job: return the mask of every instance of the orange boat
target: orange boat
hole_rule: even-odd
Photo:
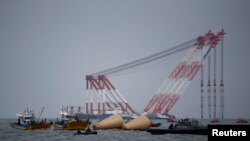
[[[85,119],[81,119],[77,118],[78,117],[74,114],[70,112],[69,112],[67,108],[62,108],[59,114],[61,115],[61,120],[58,120],[58,118],[55,122],[54,127],[55,130],[84,130],[86,127],[91,125],[91,121]]]
[[[54,125],[54,129],[57,130],[84,130],[87,126],[91,125],[91,122],[88,120],[72,120],[73,119],[66,121],[66,120],[62,122],[56,122]]]
[[[30,130],[41,129],[50,129],[53,123],[36,123],[28,124],[24,125],[16,123],[10,123],[11,127],[14,128],[26,130]]]

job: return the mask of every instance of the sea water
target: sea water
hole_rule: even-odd
[[[151,134],[145,131],[128,131],[117,129],[119,130],[97,130],[98,134],[96,135],[75,135],[73,134],[77,131],[55,130],[51,129],[47,130],[33,130],[29,131],[17,129],[12,129],[14,128],[10,127],[9,123],[14,122],[16,122],[16,119],[0,119],[0,140],[3,141],[38,141],[80,141],[84,140],[89,141],[147,141],[145,140],[154,141],[207,141],[207,135],[190,135],[186,134],[182,135],[178,134],[151,135]],[[160,122],[163,124],[159,127],[161,128],[168,128],[169,124],[166,120],[155,120],[152,122],[156,123]],[[209,120],[200,120],[202,124],[206,124],[209,123]],[[225,123],[232,123],[236,121],[230,120],[226,120],[222,122]],[[97,121],[93,120],[93,124]]]

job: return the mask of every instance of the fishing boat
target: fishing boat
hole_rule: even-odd
[[[15,115],[19,116],[18,117],[18,121],[13,123],[10,123],[10,126],[13,128],[25,130],[29,130],[42,129],[48,129],[52,126],[53,122],[51,122],[47,123],[46,119],[39,122],[39,118],[37,121],[34,113],[31,109],[30,111],[28,108],[23,112],[21,112]]]
[[[171,124],[170,125],[168,129],[148,129],[147,132],[149,132],[153,135],[171,134],[186,134],[203,135],[207,135],[208,133],[207,127],[206,126],[202,126],[197,120],[193,119],[185,118],[187,119],[184,119],[178,120],[176,124],[175,125]]]
[[[78,115],[74,113],[67,108],[62,108],[59,114],[61,115],[61,119],[56,119],[54,126],[54,130],[84,130],[87,126],[91,125],[91,121],[90,121],[87,119],[82,119],[77,116]]]

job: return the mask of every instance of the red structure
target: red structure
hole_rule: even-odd
[[[99,114],[101,113],[105,113],[106,109],[106,105],[108,109],[121,109],[124,113],[128,113],[129,112],[134,113],[134,111],[124,98],[109,80],[105,75],[99,75],[96,77],[92,75],[87,75],[86,78],[87,99],[86,106],[86,113],[89,114],[93,114],[94,110],[93,105],[93,93],[96,92],[97,92],[98,96],[98,106],[97,110]],[[90,109],[89,107],[90,104]]]
[[[210,29],[206,34],[202,35],[197,38],[155,54],[112,68],[90,75],[86,76],[87,101],[86,106],[86,113],[93,113],[93,91],[96,91],[98,94],[98,113],[101,113],[105,111],[107,105],[107,108],[118,108],[125,112],[129,112],[133,113],[135,112],[124,98],[109,80],[106,76],[115,73],[139,66],[168,56],[174,54],[183,50],[189,49],[161,86],[152,97],[143,112],[164,113],[169,113],[169,112],[184,93],[186,89],[190,84],[200,69],[201,71],[201,116],[203,119],[203,111],[204,103],[203,105],[204,93],[203,71],[204,67],[203,64],[204,60],[208,57],[208,86],[207,90],[208,100],[209,118],[211,118],[211,93],[210,70],[210,54],[211,50],[214,50],[214,116],[215,118],[216,114],[216,52],[215,48],[221,41],[221,76],[220,93],[221,113],[223,113],[224,101],[224,95],[223,72],[223,38],[225,34],[223,28],[220,32],[216,33],[211,32]],[[223,117],[224,115],[220,115]]]

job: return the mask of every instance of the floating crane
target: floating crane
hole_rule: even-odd
[[[216,52],[215,48],[221,41],[221,80],[220,89],[221,117],[223,117],[224,112],[224,94],[223,71],[223,38],[225,34],[223,28],[221,31],[215,34],[210,31],[196,38],[176,46],[137,60],[121,65],[92,74],[86,76],[87,101],[86,104],[86,113],[93,114],[94,109],[93,104],[93,93],[98,93],[98,113],[105,113],[106,107],[109,109],[113,108],[122,110],[122,112],[131,113],[135,113],[134,109],[132,108],[121,94],[106,76],[123,71],[158,60],[176,53],[184,50],[188,50],[181,60],[167,78],[161,86],[152,97],[149,101],[144,110],[144,112],[161,113],[169,113],[169,112],[190,84],[200,69],[201,71],[201,116],[203,119],[203,109],[204,105],[203,101],[204,97],[204,80],[203,71],[204,67],[203,64],[204,60],[208,57],[208,79],[207,92],[208,100],[209,118],[211,118],[211,93],[210,70],[210,66],[211,60],[210,53],[213,48],[214,52],[214,110],[214,118],[216,115]]]

